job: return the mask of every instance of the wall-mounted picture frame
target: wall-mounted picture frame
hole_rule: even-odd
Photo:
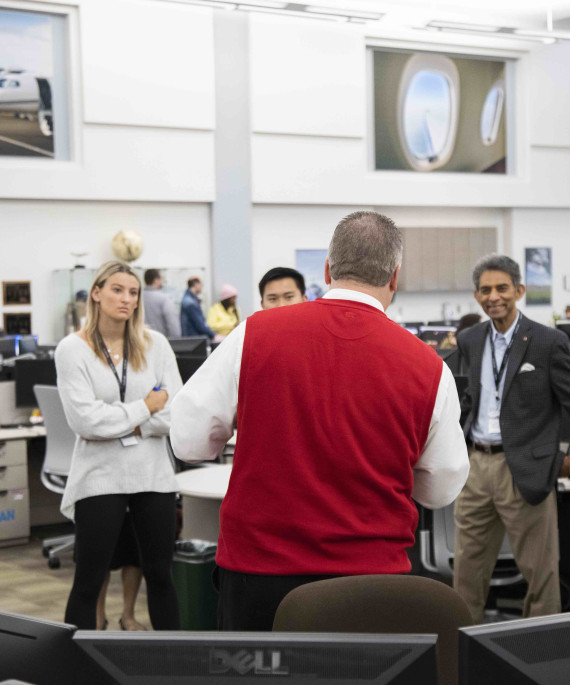
[[[66,61],[66,44],[67,18],[56,10],[53,14],[46,11],[20,11],[16,8],[0,7],[0,156],[52,159],[70,159],[67,100]]]
[[[14,305],[31,305],[31,281],[3,281],[3,303],[5,306]]]
[[[312,301],[324,295],[328,288],[324,280],[324,266],[328,251],[327,249],[298,249],[296,252],[296,269],[303,274],[306,284],[306,293],[309,301]]]
[[[506,174],[508,165],[506,102],[508,71],[506,60],[421,51],[412,52],[375,47],[372,51],[374,82],[374,97],[375,169],[426,172],[442,172]]]
[[[531,248],[525,248],[526,294],[526,306],[543,305],[552,305],[552,247],[533,247]]]
[[[11,313],[3,313],[3,323],[5,335],[30,335],[32,331],[31,324],[31,314],[23,312],[15,312]]]

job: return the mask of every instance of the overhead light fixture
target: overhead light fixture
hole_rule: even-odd
[[[302,11],[291,10],[287,8],[282,9],[265,7],[248,4],[239,3],[237,9],[249,12],[256,12],[291,17],[296,17],[306,19],[319,19],[327,21],[339,22],[346,21],[346,18],[338,16],[331,16],[327,15],[315,16],[308,15]]]
[[[545,44],[552,44],[558,41],[570,41],[570,31],[553,31],[552,8],[546,9],[546,30],[539,30],[521,29],[512,27],[475,24],[460,22],[433,20],[426,24],[424,28],[430,30],[452,32],[474,35],[486,36],[493,35],[494,37],[510,39],[535,41]]]
[[[539,38],[543,40],[549,39],[553,43],[559,41],[570,41],[570,31],[538,31],[523,29],[514,29],[514,35],[524,38]]]
[[[184,2],[188,4],[199,5],[224,9],[234,9],[252,12],[272,13],[309,19],[320,19],[332,21],[341,21],[363,23],[380,20],[385,13],[373,12],[368,12],[346,8],[329,7],[293,2],[274,0],[174,0]],[[347,4],[351,0],[346,0]]]
[[[469,32],[494,33],[500,31],[500,27],[490,25],[472,24],[457,22],[433,20],[426,24],[426,28],[430,28],[438,30],[463,31]]]
[[[385,13],[356,11],[346,9],[316,6],[310,5],[300,5],[299,3],[298,7],[303,7],[303,11],[313,14],[317,14],[334,15],[343,17],[349,20],[378,21],[384,16]],[[292,5],[296,3],[288,3]]]
[[[515,39],[521,41],[539,42],[543,44],[553,44],[562,39],[545,32],[537,31],[535,35],[523,30],[519,31],[515,29],[507,27],[497,27],[494,31],[473,29],[464,27],[435,27],[431,21],[428,25],[418,30],[423,30],[452,33],[482,37],[491,37],[501,39]],[[570,35],[565,39],[570,41]]]

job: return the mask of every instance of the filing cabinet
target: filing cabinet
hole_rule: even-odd
[[[27,445],[26,440],[7,440],[0,442],[0,547],[4,546],[28,543],[30,532],[29,495],[27,465]]]

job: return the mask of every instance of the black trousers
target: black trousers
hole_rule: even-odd
[[[96,496],[79,500],[75,505],[76,539],[76,568],[74,580],[65,615],[65,621],[82,629],[95,629],[97,599],[110,565],[128,507],[131,515],[139,549],[143,574],[146,581],[149,613],[154,630],[179,630],[180,622],[177,596],[172,577],[172,563],[175,535],[175,493],[142,492],[128,495],[121,494]]]
[[[214,573],[214,583],[219,593],[217,616],[218,629],[224,631],[271,631],[275,614],[278,607],[283,598],[292,590],[307,583],[337,577],[330,575],[260,575],[235,572],[217,566]]]

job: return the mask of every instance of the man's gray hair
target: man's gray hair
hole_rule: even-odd
[[[336,227],[329,247],[328,256],[331,276],[334,281],[350,280],[378,287],[388,283],[402,260],[402,234],[391,219],[373,211],[357,211],[343,218]]]
[[[479,289],[480,278],[483,272],[488,271],[500,271],[509,275],[514,286],[516,289],[521,283],[521,275],[520,268],[517,262],[505,255],[499,255],[494,253],[485,256],[478,260],[473,269],[473,282],[476,290]]]

